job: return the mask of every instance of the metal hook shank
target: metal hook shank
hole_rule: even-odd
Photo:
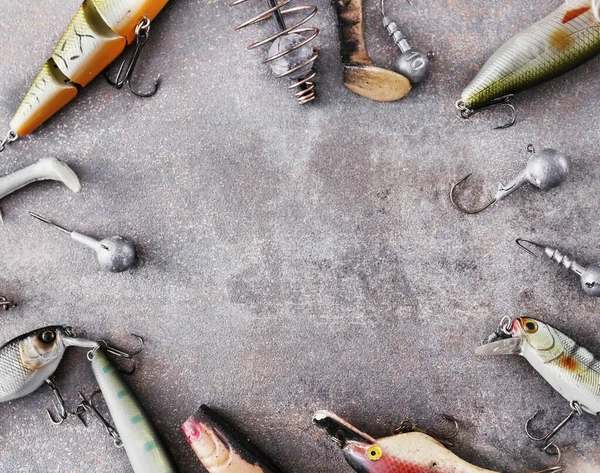
[[[53,392],[55,399],[53,402],[55,408],[58,412],[58,420],[53,416],[49,409],[46,409],[47,414],[51,422],[56,425],[61,425],[65,421],[68,416],[68,412],[66,408],[64,400],[60,392],[55,384],[51,379],[47,379],[46,382]]]
[[[511,104],[509,102],[513,95],[509,95],[496,99],[492,104],[476,109],[469,108],[461,101],[456,102],[456,107],[459,111],[461,118],[467,119],[477,113],[494,108],[503,107],[501,106],[508,108],[510,112],[510,117],[508,121],[501,125],[494,127],[494,129],[506,129],[512,126],[516,121],[517,113],[515,107]]]
[[[544,443],[542,450],[547,452],[550,447],[554,445],[554,440],[565,426],[577,416],[578,417],[582,415],[582,410],[580,404],[576,401],[571,402],[571,411],[567,417],[566,417],[555,427],[547,434],[541,437],[537,437],[532,434],[530,428],[531,424],[538,414],[539,411],[529,418],[526,423],[525,430],[527,435],[531,440]]]
[[[455,192],[458,187],[462,184],[468,180],[472,173],[470,173],[452,186],[449,195],[450,201],[453,207],[465,214],[472,215],[482,212],[497,202],[498,199],[494,198],[487,203],[482,207],[475,209],[470,210],[463,207],[458,203],[455,196]]]

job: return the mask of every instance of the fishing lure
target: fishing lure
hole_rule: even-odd
[[[0,152],[8,144],[32,132],[61,109],[77,95],[79,88],[84,87],[102,71],[106,68],[124,51],[125,47],[136,39],[136,48],[128,65],[122,64],[112,84],[121,89],[126,83],[137,96],[149,96],[154,94],[158,86],[158,79],[150,93],[136,92],[131,86],[130,80],[141,50],[147,41],[151,22],[166,4],[168,0],[85,0],[79,9],[54,50],[51,57],[44,65],[10,122],[10,130],[5,139],[0,142]]]
[[[107,356],[104,343],[100,342],[95,348],[88,353],[88,358],[91,362],[93,374],[100,388],[123,446],[135,473],[174,473],[179,470],[175,465],[170,453],[164,444],[150,418],[117,368]]]
[[[280,469],[276,466],[248,440],[235,431],[226,420],[206,405],[202,405],[181,427],[187,439],[198,458],[209,473],[281,473]]]
[[[567,0],[551,14],[532,25],[508,41],[490,57],[473,80],[462,93],[461,98],[456,105],[465,120],[481,109],[496,105],[504,105],[511,109],[512,117],[507,123],[496,128],[506,128],[515,123],[516,111],[509,101],[514,94],[554,78],[579,66],[600,53],[600,0]]]
[[[30,394],[42,386],[53,375],[61,361],[66,349],[71,346],[80,347],[88,347],[96,342],[78,338],[70,327],[58,326],[49,326],[25,334],[15,338],[4,345],[0,349],[0,402],[10,401]]]
[[[359,473],[495,473],[495,472],[475,466],[461,459],[451,452],[437,440],[429,435],[419,431],[405,432],[379,439],[374,438],[356,428],[332,412],[326,411],[319,411],[313,416],[313,421],[316,426],[324,431],[342,448],[344,456],[353,469]],[[565,470],[558,466],[560,459],[554,465],[536,473],[557,473]]]
[[[529,428],[537,413],[527,421],[526,430],[528,436],[533,440],[545,443],[543,449],[547,450],[563,427],[576,416],[580,416],[584,412],[594,415],[600,415],[600,360],[563,333],[547,324],[531,318],[522,318],[512,319],[505,317],[502,321],[498,330],[488,337],[487,342],[476,350],[476,355],[505,355],[514,354],[523,356],[546,381],[570,403],[571,413],[549,433],[541,438],[533,435]]]

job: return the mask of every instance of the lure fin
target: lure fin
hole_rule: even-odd
[[[512,355],[521,353],[521,346],[522,344],[520,338],[510,338],[497,341],[483,345],[477,348],[475,352],[477,356],[502,355]]]

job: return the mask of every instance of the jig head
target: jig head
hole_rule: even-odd
[[[70,235],[73,240],[86,246],[96,251],[98,262],[103,270],[114,272],[121,272],[132,267],[136,261],[136,253],[134,245],[130,240],[121,236],[114,236],[99,240],[77,232],[68,230],[41,216],[32,212],[28,212],[31,216],[60,230]]]
[[[504,199],[527,183],[531,184],[543,191],[549,190],[561,184],[567,177],[570,171],[570,166],[568,158],[564,154],[553,149],[544,149],[536,154],[533,145],[528,145],[527,150],[532,155],[529,159],[525,169],[506,185],[500,184],[499,188],[493,198],[483,206],[475,209],[466,209],[458,203],[455,195],[458,187],[465,182],[471,175],[471,173],[466,176],[452,186],[449,195],[450,201],[455,208],[465,214],[478,214],[494,204]]]
[[[53,180],[61,182],[71,190],[76,193],[80,191],[81,185],[77,176],[71,168],[63,162],[55,158],[42,158],[38,162],[0,178],[0,199],[34,182],[44,180]],[[0,222],[2,219],[2,214],[0,211]]]
[[[581,286],[584,292],[589,295],[595,297],[600,297],[600,263],[591,264],[587,266],[583,266],[569,256],[554,248],[550,247],[528,240],[519,237],[516,242],[520,247],[532,255],[537,256],[532,250],[524,245],[531,245],[536,248],[542,250],[543,254],[552,260],[577,274],[581,280]]]
[[[414,50],[410,44],[406,35],[401,31],[396,22],[392,21],[385,13],[385,0],[381,0],[381,12],[383,16],[382,22],[388,33],[392,38],[397,47],[400,49],[400,53],[395,60],[394,65],[394,69],[409,80],[412,86],[418,85],[427,78],[430,68],[430,60],[433,56],[433,53],[424,53]]]

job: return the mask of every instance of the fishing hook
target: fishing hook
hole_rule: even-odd
[[[0,141],[0,152],[4,151],[6,147],[6,145],[11,143],[15,141],[19,138],[19,135],[14,130],[10,130],[4,139]]]
[[[150,26],[151,22],[145,16],[136,27],[135,31],[136,35],[136,46],[134,52],[127,65],[125,59],[121,64],[114,80],[110,78],[109,68],[106,69],[105,74],[107,81],[113,86],[120,90],[126,84],[134,95],[144,98],[153,96],[157,92],[160,81],[160,74],[155,81],[152,90],[146,93],[140,92],[134,89],[131,84],[131,80],[140,55],[142,50],[149,38]]]
[[[96,347],[95,347],[87,353],[87,358],[90,362],[94,358],[96,351],[100,348],[104,348],[109,353],[114,355],[132,361],[132,368],[129,370],[118,369],[124,374],[131,375],[136,371],[137,365],[134,356],[142,352],[144,348],[144,338],[131,332],[131,335],[137,338],[141,346],[129,353],[111,346],[104,340],[98,341]]]
[[[562,452],[556,444],[553,443],[548,446],[547,451],[545,452],[553,456],[557,456],[557,460],[550,466],[538,471],[532,473],[559,473],[565,471],[565,468],[560,465],[562,458]],[[556,450],[554,453],[550,453],[549,450],[550,447],[552,447]]]
[[[456,200],[455,194],[455,190],[462,184],[468,180],[472,173],[469,173],[463,178],[452,186],[449,195],[451,204],[458,210],[465,214],[470,215],[478,214],[482,212],[497,202],[496,197],[486,203],[484,206],[474,209],[467,209],[461,206]]]
[[[47,378],[46,382],[53,392],[55,399],[53,402],[55,408],[58,412],[58,418],[61,420],[57,420],[53,416],[49,409],[46,409],[47,414],[51,422],[55,425],[60,425],[68,418],[69,412],[66,408],[64,400],[59,390],[53,380]]]
[[[406,419],[401,422],[400,426],[394,429],[394,434],[414,432],[419,432],[430,436],[450,446],[454,445],[449,441],[453,439],[458,435],[460,429],[458,421],[453,417],[445,414],[441,414],[440,417],[454,424],[453,431],[449,434],[434,433],[422,428],[416,423],[410,419]]]
[[[558,449],[553,442],[563,428],[576,416],[581,416],[583,412],[580,404],[577,400],[570,403],[571,411],[568,416],[563,419],[552,431],[542,437],[537,437],[532,434],[529,427],[540,411],[537,411],[527,420],[525,428],[526,434],[532,441],[544,443],[544,445],[541,450],[548,453],[548,449],[552,446]]]
[[[87,428],[88,426],[83,418],[83,414],[91,415],[99,421],[112,439],[114,443],[115,447],[119,448],[123,447],[123,442],[116,428],[109,423],[93,404],[93,400],[96,395],[102,392],[98,390],[91,395],[89,402],[86,398],[80,391],[79,394],[81,401],[76,410],[76,414]]]
[[[508,121],[501,125],[494,127],[494,129],[506,129],[512,126],[516,121],[517,113],[515,107],[509,102],[514,95],[508,95],[494,100],[490,105],[476,109],[471,109],[466,106],[462,100],[456,101],[456,106],[462,119],[468,119],[475,114],[489,109],[501,107],[505,107],[509,109],[511,115]]]
[[[0,307],[1,307],[6,311],[10,310],[9,309],[17,307],[17,304],[13,302],[8,300],[6,297],[2,296],[0,296]]]

